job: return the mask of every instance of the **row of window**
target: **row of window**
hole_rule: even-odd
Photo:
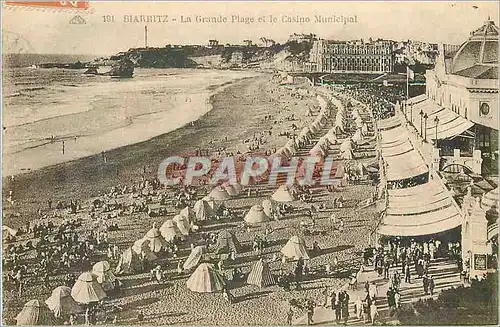
[[[389,48],[381,47],[361,47],[363,46],[346,47],[330,46],[328,52],[335,54],[391,54],[392,52],[393,51]]]

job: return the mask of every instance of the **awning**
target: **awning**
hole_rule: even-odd
[[[400,141],[404,141],[409,142],[409,136],[408,132],[406,128],[402,126],[399,126],[394,128],[380,132],[380,142],[381,146],[382,146]]]
[[[437,181],[432,180],[427,183],[410,188],[387,190],[387,207],[386,212],[379,227],[378,232],[383,235],[394,236],[417,236],[434,234],[455,228],[461,225],[462,218],[458,207],[454,204],[451,196],[447,190]]]
[[[411,104],[415,105],[415,104],[423,101],[427,99],[427,95],[425,94],[421,94],[417,96],[409,99],[406,101],[407,105],[411,105]]]
[[[436,116],[439,120],[437,126],[437,139],[443,139],[450,138],[461,134],[473,126],[475,124],[459,115],[451,110],[441,106],[429,99],[416,103],[413,107],[413,124],[417,129],[419,133],[421,129],[420,116],[420,111],[428,115],[426,127],[427,139],[436,139],[436,124],[435,120]],[[425,121],[421,124],[425,126]]]
[[[420,155],[416,150],[412,150],[407,152],[393,156],[383,157],[386,165],[386,177],[389,182],[402,180],[418,176],[428,172],[429,170],[427,166]]]

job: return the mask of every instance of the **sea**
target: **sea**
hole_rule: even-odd
[[[25,56],[21,58],[4,60],[2,125],[3,129],[3,175],[13,175],[99,153],[123,146],[144,141],[156,136],[172,131],[196,120],[211,109],[210,97],[240,78],[255,76],[259,73],[248,71],[192,69],[158,69],[136,68],[133,78],[124,79],[82,74],[86,70],[30,68],[44,62],[64,62],[84,61],[92,59],[84,56]]]

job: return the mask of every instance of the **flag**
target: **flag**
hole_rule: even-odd
[[[410,80],[414,80],[414,73],[407,65],[407,79]]]

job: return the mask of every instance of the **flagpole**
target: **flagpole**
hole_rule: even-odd
[[[407,65],[406,83],[406,89],[407,101],[409,98],[409,69]]]

